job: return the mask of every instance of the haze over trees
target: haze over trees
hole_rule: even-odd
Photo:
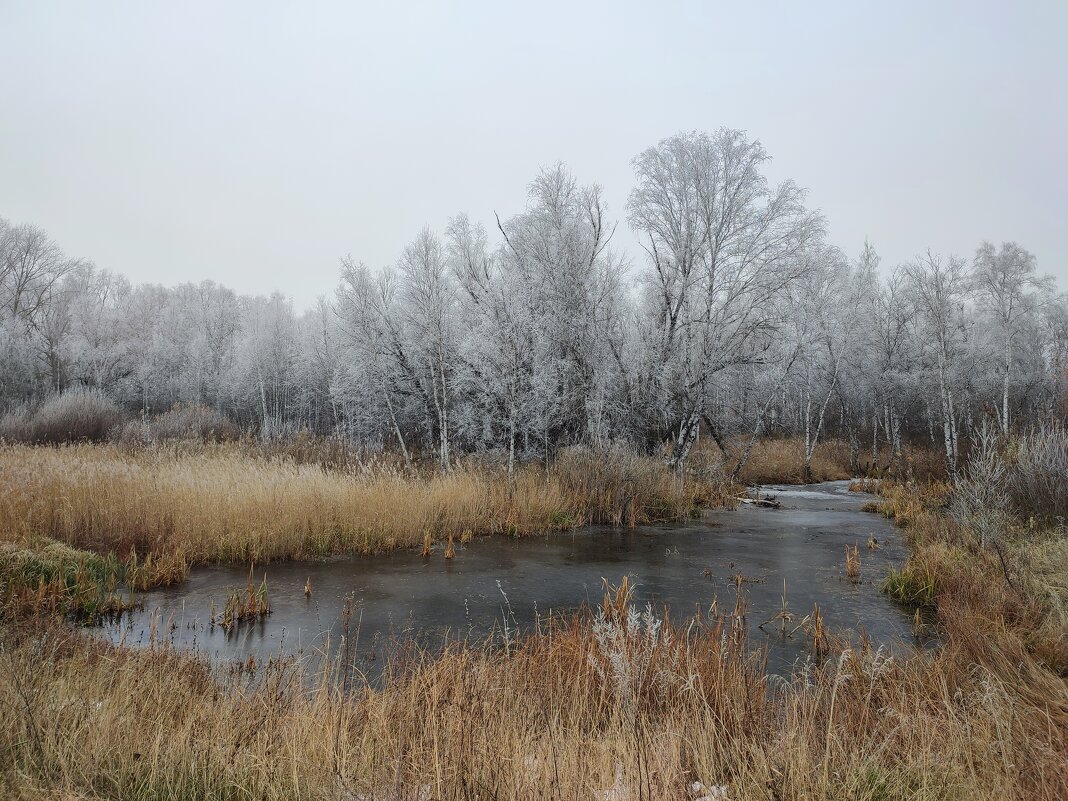
[[[870,242],[858,253],[844,253],[828,240],[823,219],[792,181],[773,186],[763,172],[769,156],[759,142],[736,129],[671,136],[634,158],[635,183],[621,224],[610,215],[598,185],[584,185],[562,164],[545,169],[530,182],[527,207],[488,231],[460,213],[442,230],[423,229],[400,249],[396,264],[377,269],[346,257],[334,296],[299,314],[282,295],[244,297],[210,281],[168,287],[140,285],[65,253],[42,228],[0,219],[0,413],[17,414],[52,394],[83,386],[104,393],[131,414],[157,415],[178,403],[207,405],[266,440],[304,430],[375,449],[431,454],[445,471],[464,453],[496,451],[513,467],[520,460],[549,460],[562,446],[623,443],[683,465],[699,435],[736,443],[731,458],[742,462],[756,437],[782,433],[801,434],[809,461],[818,442],[832,434],[850,441],[855,463],[900,457],[905,438],[923,438],[943,449],[951,470],[958,462],[961,435],[989,419],[1004,430],[1064,418],[1068,373],[1068,301],[1039,273],[1035,257],[1017,243],[978,243],[974,255],[924,251],[911,262],[886,268]],[[631,225],[644,252],[626,255],[613,245],[617,224]]]

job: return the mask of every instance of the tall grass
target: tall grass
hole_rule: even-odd
[[[0,717],[0,770],[10,792],[30,794],[36,790],[125,799],[535,799],[685,799],[710,790],[732,799],[970,799],[1062,799],[1068,791],[1068,730],[1064,711],[1036,701],[1028,681],[970,661],[966,645],[953,643],[941,652],[902,660],[870,648],[842,651],[783,682],[770,683],[759,657],[748,652],[730,617],[698,618],[681,630],[616,596],[597,615],[560,621],[505,648],[456,644],[442,652],[410,651],[389,664],[381,686],[345,688],[337,662],[317,670],[309,663],[282,663],[215,676],[197,659],[165,648],[132,653],[60,633],[1,630],[0,704],[12,712]]]
[[[751,453],[738,478],[745,484],[805,484],[804,455],[804,442],[799,438],[776,437],[760,440],[754,444]],[[879,454],[881,468],[872,471],[869,452],[865,451],[857,466],[860,475],[891,476],[926,481],[938,480],[945,477],[944,458],[935,449],[918,445],[905,445],[900,460],[891,460],[892,455],[886,447],[881,448]],[[814,451],[812,466],[812,481],[844,480],[857,477],[851,464],[851,451],[849,441],[830,439],[819,443]]]
[[[739,479],[748,485],[781,483],[792,484],[804,484],[804,443],[800,438],[767,438],[755,443],[747,461],[739,475]],[[852,477],[849,467],[849,445],[845,442],[830,440],[818,444],[814,453],[812,467],[812,478],[816,481],[844,480]]]
[[[1040,528],[1018,519],[1008,519],[992,541],[997,547],[986,547],[973,528],[976,515],[948,514],[948,508],[962,504],[956,487],[946,483],[922,485],[882,483],[879,511],[904,525],[911,553],[901,570],[893,570],[883,583],[884,590],[906,604],[936,608],[943,626],[959,618],[968,620],[967,626],[948,626],[951,631],[976,638],[976,645],[1004,644],[1012,650],[1023,650],[1039,665],[1061,679],[1068,678],[1068,540],[1059,528]],[[1068,710],[1068,686],[1061,681],[1059,702]]]
[[[732,492],[722,483],[689,480],[673,475],[659,462],[622,453],[604,454],[575,449],[564,453],[550,470],[522,469],[511,484],[503,471],[472,465],[445,474],[412,475],[391,466],[366,463],[339,471],[286,458],[261,458],[239,445],[179,446],[135,449],[83,445],[57,448],[0,447],[0,529],[7,540],[43,536],[101,553],[183,554],[192,563],[297,558],[343,552],[367,552],[422,544],[427,536],[435,539],[497,533],[522,535],[602,522],[623,525],[683,519],[704,505],[728,502]]]
[[[139,559],[134,552],[123,562],[113,553],[101,554],[84,551],[41,537],[32,537],[22,542],[0,541],[0,618],[20,619],[41,614],[65,615],[81,622],[95,622],[136,605],[137,599],[125,591],[140,592],[154,587],[177,583],[185,579],[188,567],[182,552]]]

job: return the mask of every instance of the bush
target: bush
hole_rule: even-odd
[[[9,442],[30,442],[32,438],[32,430],[30,424],[32,416],[32,409],[23,404],[10,410],[0,417],[0,439]]]
[[[1068,519],[1068,432],[1064,428],[1051,426],[1035,430],[1017,440],[1015,447],[1009,454],[1011,467],[1008,473],[1007,488],[1012,506],[1016,512],[1026,519],[1032,516],[1049,520]]]
[[[75,388],[49,398],[33,413],[26,407],[10,412],[0,420],[0,437],[8,441],[35,444],[54,444],[77,441],[103,441],[122,420],[122,414],[118,406],[99,390]]]
[[[205,405],[177,403],[168,411],[156,416],[128,422],[122,429],[117,438],[120,442],[131,444],[149,444],[166,441],[187,440],[203,442],[230,442],[240,438],[240,431],[236,425],[214,408]]]
[[[973,532],[984,548],[988,543],[996,541],[1012,522],[1007,510],[1010,502],[1007,490],[1008,472],[1000,448],[1001,443],[997,433],[985,425],[973,442],[970,455],[954,486],[950,502],[951,516],[966,530]]]
[[[1007,443],[991,430],[985,427],[973,442],[967,463],[956,481],[950,505],[953,516],[962,526],[976,534],[982,544],[989,542],[1011,527],[1014,517],[1023,522],[1063,523],[1068,516],[1068,432],[1061,428],[1048,427],[1035,430]]]
[[[149,425],[154,440],[194,439],[206,442],[234,441],[241,436],[238,427],[217,410],[204,404],[175,404],[171,410],[154,418]]]

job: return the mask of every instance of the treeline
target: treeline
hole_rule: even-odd
[[[681,465],[701,434],[732,444],[741,458],[762,434],[799,434],[809,461],[818,441],[832,433],[850,441],[855,462],[900,457],[904,440],[922,438],[938,445],[955,468],[963,435],[984,422],[1003,429],[1065,418],[1068,380],[1068,302],[1038,271],[1034,256],[1015,243],[981,244],[970,257],[927,253],[887,270],[870,244],[851,257],[827,241],[823,217],[805,206],[805,193],[790,181],[773,186],[763,173],[768,153],[740,131],[672,136],[638,155],[626,216],[644,251],[629,258],[612,246],[616,223],[608,215],[599,186],[583,186],[560,164],[544,171],[530,184],[527,208],[489,231],[460,214],[442,231],[423,230],[404,248],[395,266],[377,270],[345,258],[335,295],[300,314],[283,295],[245,297],[209,281],[172,287],[141,285],[67,255],[40,227],[0,221],[0,411],[24,419],[48,397],[77,387],[98,390],[131,414],[153,416],[182,403],[208,406],[237,426],[269,440],[303,430],[401,454],[432,453],[445,468],[461,453],[493,450],[516,460],[550,458],[560,446],[626,443]]]

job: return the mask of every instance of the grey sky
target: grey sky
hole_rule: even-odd
[[[541,166],[563,159],[583,182],[601,182],[620,225],[619,243],[635,260],[641,257],[625,227],[623,204],[632,183],[630,160],[638,151],[679,130],[739,127],[760,138],[775,159],[770,174],[797,180],[829,218],[832,241],[853,255],[868,235],[888,264],[902,261],[927,248],[970,255],[982,239],[1015,239],[1038,255],[1040,269],[1068,281],[1068,2],[1028,3],[840,3],[394,3],[62,3],[0,0],[0,217],[41,224],[70,252],[138,281],[173,283],[211,278],[243,292],[284,291],[302,308],[335,287],[339,257],[347,253],[374,265],[390,263],[425,223],[440,229],[459,210],[487,223],[522,209],[527,184]]]

